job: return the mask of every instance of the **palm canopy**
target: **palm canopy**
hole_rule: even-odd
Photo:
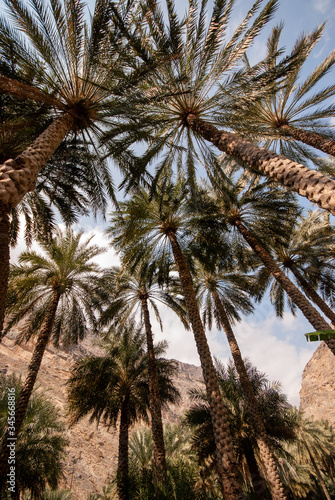
[[[250,297],[250,292],[253,287],[252,278],[248,275],[243,275],[237,268],[233,269],[228,265],[225,269],[222,265],[208,270],[204,265],[197,267],[196,274],[197,291],[198,297],[202,304],[203,314],[203,321],[205,325],[207,324],[209,328],[212,328],[213,319],[215,318],[217,328],[221,330],[222,326],[215,307],[213,296],[213,292],[216,291],[226,312],[230,324],[234,324],[235,321],[240,321],[241,317],[241,313],[246,314],[252,313],[253,307]]]
[[[234,128],[245,134],[263,141],[265,148],[276,150],[285,156],[301,163],[311,160],[318,165],[318,155],[312,148],[313,146],[322,150],[321,139],[327,139],[329,147],[334,141],[335,135],[330,121],[334,114],[334,106],[331,101],[335,93],[335,84],[321,86],[321,82],[334,66],[335,60],[335,51],[331,52],[307,77],[303,78],[304,67],[317,43],[323,35],[324,25],[322,25],[312,32],[301,36],[297,41],[292,52],[300,55],[290,72],[277,82],[272,82],[263,98],[257,100],[252,104],[241,106],[241,99],[236,99],[236,111],[232,118],[234,122]],[[284,50],[278,47],[283,27],[282,24],[274,28],[267,44],[267,59],[270,65],[275,64],[278,58],[275,54],[279,54]],[[306,140],[304,145],[294,134],[294,129],[312,133],[311,135],[301,136],[301,141]],[[314,137],[315,141],[308,146],[308,137]],[[246,58],[246,68],[250,70],[250,64]],[[332,155],[332,149],[324,151]],[[319,143],[315,139],[319,139]]]
[[[187,114],[194,113],[213,124],[217,124],[225,97],[225,91],[230,82],[230,73],[239,63],[243,55],[251,45],[263,26],[268,22],[276,8],[276,1],[268,1],[262,9],[262,1],[257,0],[229,39],[229,31],[235,0],[222,1],[215,0],[210,14],[207,9],[208,5],[207,0],[189,0],[187,13],[184,19],[178,19],[173,1],[166,2],[167,16],[166,24],[162,8],[159,4],[150,5],[151,10],[143,34],[145,48],[152,54],[159,50],[165,55],[166,61],[152,77],[151,84],[154,89],[164,85],[170,87],[170,95],[154,100],[138,109],[137,140],[149,142],[149,147],[142,159],[144,164],[160,155],[156,168],[159,174],[166,167],[170,168],[173,160],[178,157],[177,163],[187,165],[188,178],[190,185],[194,185],[196,173],[196,160],[198,155],[202,156],[202,167],[207,168],[207,156],[212,157],[212,164],[215,156],[203,139],[193,134],[187,123]],[[114,134],[108,131],[103,140],[107,142]],[[132,140],[136,140],[135,132]]]
[[[51,242],[40,242],[44,255],[31,251],[22,253],[19,258],[19,264],[12,265],[7,306],[8,322],[5,332],[22,320],[27,320],[21,331],[20,339],[24,338],[28,339],[35,335],[40,327],[46,314],[53,294],[56,289],[59,294],[60,298],[52,331],[52,339],[56,346],[61,341],[66,345],[78,342],[90,330],[95,330],[97,321],[92,296],[92,290],[99,275],[100,269],[91,259],[103,252],[103,248],[90,244],[91,238],[82,241],[83,232],[74,233],[70,228],[62,232],[59,228]]]
[[[107,337],[99,344],[105,354],[101,356],[91,356],[78,361],[74,367],[68,382],[68,407],[70,422],[73,424],[86,415],[90,414],[90,421],[104,422],[105,424],[115,426],[119,416],[123,402],[127,400],[128,408],[129,426],[139,419],[148,420],[149,403],[148,363],[145,346],[145,337],[140,328],[130,321],[127,325],[121,325],[111,328]],[[163,404],[176,401],[179,395],[170,378],[176,372],[176,364],[162,357],[167,346],[164,341],[156,345],[155,350],[160,389],[160,396]]]
[[[34,392],[29,403],[22,430],[16,442],[16,486],[21,493],[28,491],[37,497],[44,495],[46,486],[56,489],[62,477],[66,447],[68,443],[65,434],[65,424],[61,421],[59,412],[45,394],[40,392]],[[0,426],[1,434],[4,430],[8,419],[8,391],[19,393],[21,386],[21,381],[14,375],[7,377],[1,375],[0,380],[1,397],[0,402]]]
[[[99,293],[105,294],[106,302],[105,307],[102,300],[100,306],[102,309],[100,320],[101,324],[105,325],[112,322],[120,322],[132,316],[135,316],[139,310],[143,321],[142,299],[145,299],[151,307],[162,330],[163,326],[158,306],[160,304],[170,307],[179,317],[187,329],[188,324],[185,318],[185,313],[182,302],[177,294],[180,292],[176,278],[172,276],[168,276],[168,284],[164,284],[165,279],[159,275],[159,269],[155,266],[150,266],[146,261],[141,267],[146,269],[136,268],[133,272],[129,272],[126,266],[121,267],[114,267],[104,271],[101,279],[102,287]]]
[[[151,189],[140,188],[132,192],[132,197],[119,204],[119,210],[112,213],[107,231],[113,245],[121,252],[123,264],[135,269],[145,260],[159,264],[173,263],[173,256],[167,234],[170,228],[178,234],[179,241],[185,255],[191,265],[189,241],[193,238],[185,229],[193,214],[188,210],[187,195],[189,190],[181,177],[174,185],[168,177],[159,184],[155,192],[151,194]]]
[[[35,75],[28,82],[16,80],[7,76],[0,76],[0,87],[3,92],[21,98],[42,102],[50,109],[54,121],[47,130],[47,136],[41,136],[26,150],[19,155],[20,160],[9,160],[5,163],[1,180],[1,193],[2,211],[7,211],[18,203],[25,193],[33,188],[39,171],[70,130],[83,137],[83,142],[94,148],[94,138],[115,121],[119,123],[124,108],[129,105],[135,84],[145,73],[137,57],[129,50],[126,59],[124,50],[114,50],[117,45],[121,45],[120,32],[111,21],[112,17],[112,10],[117,11],[120,21],[125,20],[129,23],[132,16],[136,16],[131,4],[118,4],[118,10],[109,0],[98,0],[95,9],[91,24],[87,23],[85,16],[85,5],[82,1],[68,0],[41,2],[33,0],[29,6],[19,0],[6,0],[7,14],[0,19],[0,54],[11,53],[18,66],[24,69],[22,73]],[[113,198],[113,187],[106,163],[97,164],[98,174],[104,181],[107,192]],[[20,185],[15,188],[9,185],[7,175]]]
[[[292,221],[291,227],[287,227],[286,233],[280,241],[275,237],[270,245],[271,251],[276,261],[287,274],[292,272],[296,279],[298,286],[302,286],[304,281],[316,290],[319,289],[324,300],[329,300],[332,307],[334,292],[334,281],[333,277],[334,267],[333,257],[334,231],[330,223],[328,215],[318,210],[308,212],[305,216],[301,214],[296,221]],[[271,284],[270,297],[276,308],[277,314],[282,316],[284,310],[285,294],[279,283],[274,280],[267,268],[263,267],[256,273],[258,278],[265,288]],[[295,306],[288,296],[288,302],[291,312],[295,312]]]

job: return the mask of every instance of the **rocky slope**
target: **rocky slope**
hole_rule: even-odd
[[[302,380],[302,386],[300,392],[300,398],[301,402],[300,407],[308,417],[318,420],[327,419],[335,428],[335,400],[334,396],[335,384],[335,357],[327,347],[323,341],[316,350],[310,360],[305,367]]]
[[[109,430],[102,425],[97,428],[95,424],[89,424],[87,418],[66,431],[69,440],[62,488],[73,490],[73,500],[85,500],[89,492],[99,492],[108,481],[117,464],[117,433],[113,428]],[[71,366],[77,358],[97,350],[91,343],[87,342],[81,346],[66,352],[57,350],[51,347],[46,350],[37,383],[60,410],[62,417],[66,418],[66,384]],[[176,406],[172,405],[169,409],[164,412],[164,420],[168,422],[178,422],[180,417],[189,405],[188,389],[196,387],[203,387],[201,369],[195,366],[182,363],[179,363],[179,374],[175,382],[182,395],[182,401]],[[24,375],[31,356],[32,344],[15,345],[13,338],[6,337],[0,345],[0,370],[4,373],[14,373]]]

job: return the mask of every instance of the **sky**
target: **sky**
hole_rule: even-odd
[[[295,405],[299,406],[299,394],[303,369],[320,343],[307,343],[304,334],[314,330],[298,311],[296,318],[287,312],[282,319],[276,318],[271,306],[266,300],[256,308],[255,314],[246,317],[233,328],[243,356],[248,358],[260,371],[266,373],[270,381],[279,381],[290,402]],[[272,26],[282,21],[285,25],[283,33],[282,44],[291,49],[295,41],[302,32],[310,31],[327,20],[325,35],[311,55],[309,71],[323,59],[334,49],[335,0],[281,0],[278,10],[269,26],[256,41],[250,52],[251,63],[264,56],[266,51],[266,37]],[[185,331],[178,318],[166,309],[161,309],[164,331],[160,332],[159,326],[152,317],[152,322],[156,340],[167,339],[170,344],[166,356],[188,363],[200,365],[192,333]],[[101,220],[95,221],[90,218],[84,218],[76,228],[83,228],[88,235],[94,234],[94,243],[108,248],[108,241],[104,233],[106,226]],[[230,356],[224,333],[214,330],[207,333],[212,355],[226,362]],[[253,2],[249,0],[236,0],[232,22],[238,24]],[[110,266],[119,263],[114,250],[110,249],[97,260],[103,266]],[[16,248],[12,250],[11,257],[13,263],[24,246],[22,239]],[[186,1],[178,0],[178,13],[185,13]],[[93,0],[89,0],[88,6],[90,10],[94,4]],[[328,78],[334,80],[334,70]]]

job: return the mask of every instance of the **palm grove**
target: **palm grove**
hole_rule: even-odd
[[[159,315],[158,302],[169,306],[193,333],[204,377],[208,432],[213,437],[205,456],[198,445],[198,459],[211,456],[212,466],[205,471],[216,476],[216,498],[237,499],[252,494],[277,499],[304,497],[314,491],[296,487],[269,427],[251,372],[245,364],[232,327],[242,314],[249,314],[268,291],[277,314],[282,317],[286,298],[292,310],[299,309],[314,329],[324,333],[327,346],[335,355],[333,333],[333,257],[334,233],[329,215],[335,213],[333,105],[335,86],[322,84],[335,61],[335,52],[330,53],[303,81],[299,71],[322,36],[324,26],[301,36],[287,54],[280,46],[281,25],[274,26],[268,39],[266,57],[252,66],[247,53],[261,30],[273,20],[278,1],[256,1],[239,25],[231,30],[234,0],[217,0],[211,5],[190,0],[185,17],[179,18],[173,3],[97,1],[91,23],[86,21],[84,4],[78,0],[24,2],[7,0],[0,27],[1,148],[0,207],[1,246],[0,320],[4,335],[15,325],[25,320],[19,340],[36,338],[33,355],[16,404],[16,435],[20,433],[46,346],[51,340],[56,346],[75,344],[88,333],[103,335],[104,357],[79,362],[69,382],[69,411],[72,424],[88,413],[93,420],[115,426],[120,419],[117,495],[122,499],[131,498],[128,433],[130,425],[139,418],[149,419],[152,428],[153,496],[171,499],[169,467],[160,408],[179,397],[170,379],[176,367],[162,358],[163,346],[155,346],[150,314]],[[215,365],[207,342],[206,329],[214,323],[226,334],[253,436],[253,455],[240,462],[241,444],[231,418],[232,404],[227,404],[223,372]],[[69,228],[83,214],[104,214],[112,203],[107,233],[121,260],[121,268],[102,270],[91,260],[102,251]],[[322,495],[329,499],[332,453],[314,453],[299,418],[291,416],[291,433],[280,437],[305,452]],[[24,219],[27,244],[38,239],[46,255],[26,251],[17,265],[9,266],[9,250]],[[0,477],[4,488],[8,467],[8,429],[4,428],[1,445]],[[116,166],[122,174],[123,201],[119,201],[110,166]],[[53,206],[68,227],[63,234],[56,226]],[[301,196],[316,204],[307,212],[300,203]],[[205,422],[194,418],[199,433]],[[199,168],[206,177],[198,179]]]

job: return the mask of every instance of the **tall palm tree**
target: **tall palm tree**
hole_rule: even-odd
[[[243,178],[233,183],[220,179],[212,179],[214,190],[209,192],[210,196],[211,218],[216,218],[229,225],[235,232],[235,236],[239,237],[249,245],[264,265],[300,310],[313,327],[317,330],[329,330],[330,326],[299,289],[291,282],[272,257],[268,250],[267,237],[284,234],[290,220],[297,215],[296,207],[281,189],[276,189],[266,183],[245,183]],[[335,342],[331,338],[325,341],[335,355]],[[281,224],[277,224],[279,215]],[[217,210],[214,209],[217,204]]]
[[[189,218],[186,211],[186,192],[184,183],[180,180],[175,185],[167,178],[157,188],[156,192],[151,194],[143,189],[134,193],[131,199],[120,204],[120,211],[112,215],[109,233],[113,238],[113,243],[122,253],[124,264],[135,267],[141,259],[155,260],[159,254],[159,260],[170,262],[172,253],[178,272],[190,324],[192,328],[201,364],[211,411],[217,449],[217,463],[219,475],[226,499],[234,499],[241,493],[232,442],[227,419],[221,396],[216,374],[202,321],[200,315],[194,287],[187,262],[187,245],[184,228]]]
[[[265,497],[267,487],[263,479],[266,475],[257,444],[257,434],[254,427],[254,420],[250,413],[248,404],[244,396],[244,392],[234,364],[230,362],[226,367],[221,363],[217,362],[216,366],[220,385],[228,415],[240,468],[243,474],[245,484],[248,490],[251,486],[259,499]],[[295,420],[291,418],[289,405],[277,384],[269,384],[264,374],[260,373],[250,362],[246,362],[246,370],[256,396],[260,412],[266,428],[266,432],[274,448],[278,448],[280,439],[291,441],[294,437],[292,425]],[[186,421],[194,430],[194,442],[200,462],[205,462],[209,457],[214,455],[214,447],[213,430],[210,418],[208,401],[206,395],[200,390],[195,390],[191,392],[194,403],[186,413]]]
[[[240,318],[239,312],[250,313],[253,309],[248,293],[248,287],[250,290],[250,277],[241,275],[237,270],[214,266],[209,271],[209,266],[201,267],[197,275],[198,292],[204,306],[204,317],[210,324],[213,308],[218,319],[217,325],[225,331],[245,400],[255,431],[256,439],[273,498],[286,498],[281,479],[279,475],[277,461],[274,455],[271,444],[268,438],[263,418],[260,412],[257,400],[242,357],[241,352],[232,328],[233,321]]]
[[[59,412],[53,404],[44,393],[34,391],[30,400],[20,435],[15,443],[15,468],[16,492],[18,499],[20,494],[29,491],[34,498],[41,497],[45,492],[46,486],[56,489],[62,477],[66,448],[68,441],[65,436],[65,425],[60,419]],[[1,435],[6,427],[8,420],[8,393],[15,396],[20,392],[21,382],[15,375],[8,376],[0,375],[0,382],[1,395],[0,404],[0,429]],[[8,483],[6,489],[8,493]],[[3,492],[6,497],[8,494]]]
[[[126,267],[120,268],[116,267],[104,271],[101,281],[102,287],[107,293],[107,303],[100,317],[100,321],[103,326],[112,322],[121,322],[128,319],[139,308],[144,325],[148,359],[148,367],[151,423],[153,436],[154,475],[157,485],[166,473],[166,466],[161,405],[159,390],[159,383],[154,348],[154,338],[150,318],[149,305],[152,308],[162,328],[162,324],[156,302],[166,305],[176,312],[183,321],[184,326],[188,327],[181,304],[166,285],[163,289],[159,281],[159,276],[148,264],[142,264],[144,270],[138,269],[132,273],[128,272]]]
[[[113,27],[111,9],[117,12],[121,22],[124,18],[128,21],[136,14],[130,2],[120,2],[117,9],[109,0],[97,0],[93,17],[90,25],[86,22],[84,1],[80,0],[62,0],[42,2],[34,1],[31,5],[19,0],[6,0],[7,12],[0,19],[0,54],[7,58],[10,53],[23,75],[35,75],[34,79],[15,79],[12,75],[6,76],[0,75],[0,88],[1,92],[20,99],[26,99],[46,105],[50,112],[48,126],[25,149],[4,162],[0,168],[0,219],[1,223],[0,234],[8,234],[8,215],[29,192],[34,190],[39,173],[54,152],[70,132],[74,133],[100,157],[104,154],[96,148],[96,140],[109,123],[115,121],[119,123],[123,110],[130,102],[136,82],[145,77],[141,62],[128,51],[126,61],[125,52],[116,51],[114,46],[122,44],[119,28]],[[93,177],[102,179],[109,198],[115,199],[109,171],[105,161],[97,161],[90,165],[96,169]],[[114,154],[118,150],[120,158],[129,155],[116,144]],[[5,285],[0,287],[4,293],[0,297],[0,305],[5,301]],[[1,276],[2,280],[6,283],[6,276]],[[0,243],[8,244],[5,240]]]
[[[209,157],[215,156],[212,146],[264,175],[273,179],[335,214],[335,181],[321,174],[274,152],[264,149],[234,133],[234,112],[230,95],[241,85],[237,80],[242,78],[245,104],[252,103],[257,100],[257,96],[262,95],[267,84],[292,68],[301,55],[297,50],[292,58],[284,58],[279,65],[272,65],[270,70],[265,70],[263,61],[251,69],[245,78],[234,70],[264,25],[269,21],[276,7],[276,0],[267,2],[262,10],[260,0],[254,3],[245,17],[228,40],[227,34],[230,24],[234,0],[223,1],[214,0],[211,14],[207,14],[207,0],[189,0],[188,12],[185,19],[179,20],[173,1],[165,2],[169,17],[165,25],[160,4],[150,2],[149,13],[146,18],[147,26],[143,33],[148,52],[154,55],[157,50],[166,54],[166,63],[153,75],[152,82],[153,89],[168,84],[172,93],[165,98],[153,100],[147,105],[138,108],[137,132],[139,141],[147,140],[150,145],[142,159],[143,163],[156,159],[159,152],[164,154],[158,171],[171,164],[173,155],[181,155],[184,150],[190,185],[195,183],[194,159],[202,153],[205,168]]]
[[[330,71],[333,67],[335,62],[335,51],[331,52],[310,74],[302,80],[301,75],[304,65],[323,34],[324,24],[312,32],[301,36],[297,41],[292,52],[299,52],[300,56],[292,70],[279,81],[269,85],[268,91],[263,98],[248,106],[248,110],[236,103],[235,128],[260,139],[264,141],[265,147],[276,150],[287,157],[303,162],[310,159],[317,163],[317,158],[311,150],[302,146],[305,144],[335,157],[335,136],[329,121],[335,112],[333,104],[324,105],[335,95],[335,85],[330,85],[320,88],[321,81]],[[266,58],[269,69],[278,59],[277,54],[282,53],[279,43],[283,25],[279,25],[273,29],[267,43],[268,54]],[[247,69],[251,69],[248,60],[246,60]]]
[[[72,425],[86,415],[90,414],[90,421],[103,422],[108,425],[115,425],[120,418],[117,482],[119,499],[129,499],[128,476],[128,443],[129,427],[139,419],[147,420],[149,408],[148,359],[145,350],[145,338],[140,328],[129,322],[117,327],[112,327],[108,335],[100,345],[105,352],[104,356],[90,356],[78,361],[74,367],[68,382],[68,402],[70,421]],[[155,352],[159,385],[159,397],[163,404],[169,402],[176,402],[179,395],[170,378],[176,372],[176,366],[174,362],[160,358],[166,349],[166,343],[160,343],[155,348]]]
[[[89,239],[82,241],[83,232],[75,234],[72,230],[68,229],[63,233],[59,229],[52,241],[41,245],[45,255],[41,255],[35,252],[26,252],[21,254],[19,258],[19,264],[12,267],[7,311],[9,315],[7,331],[22,320],[26,320],[17,341],[27,340],[37,337],[33,353],[27,371],[26,378],[16,402],[15,415],[15,436],[19,434],[29,401],[38,373],[47,344],[51,339],[56,346],[60,344],[69,345],[76,343],[83,338],[88,331],[94,331],[97,323],[92,297],[92,289],[99,274],[99,267],[91,260],[104,251],[103,249],[91,244]],[[1,448],[0,477],[1,481],[5,479],[8,462],[8,427],[2,437]]]
[[[330,321],[335,326],[335,313],[317,292],[317,287],[331,296],[334,289],[334,283],[332,277],[334,270],[333,256],[334,240],[334,231],[326,214],[317,210],[308,212],[306,216],[300,216],[279,242],[276,237],[270,247],[276,261],[285,272],[292,272],[297,284],[304,292],[319,308]],[[282,289],[278,283],[274,282],[271,289],[271,295],[277,306],[277,312],[282,313],[281,306],[283,302]],[[260,270],[258,276],[262,281],[273,278],[266,268]]]

